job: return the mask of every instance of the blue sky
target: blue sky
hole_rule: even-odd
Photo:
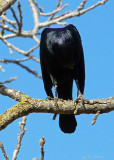
[[[91,122],[94,116],[93,114],[88,115],[84,114],[82,115],[76,116],[78,124],[77,129],[75,133],[70,135],[62,133],[59,128],[58,122],[58,118],[54,121],[52,120],[53,114],[33,113],[27,116],[27,122],[26,126],[27,130],[23,139],[21,148],[17,160],[30,160],[35,157],[40,158],[40,152],[39,139],[43,136],[45,137],[46,141],[44,148],[45,150],[45,160],[95,160],[93,159],[101,160],[114,160],[114,112],[109,113],[100,115],[95,125],[91,126]],[[109,1],[104,5],[100,6],[94,9],[79,17],[75,17],[66,21],[75,25],[79,31],[81,36],[83,45],[84,51],[86,70],[86,78],[84,96],[88,99],[97,99],[106,98],[114,96],[114,22],[113,18],[114,12],[114,1]],[[42,80],[39,79],[17,66],[13,64],[3,65],[3,66],[6,71],[5,73],[0,72],[0,81],[6,80],[13,76],[17,76],[18,78],[16,81],[5,85],[6,86],[20,91],[25,93],[33,98],[44,99],[46,98],[46,93],[45,93]],[[5,129],[0,132],[0,139],[3,143],[7,154],[10,160],[12,157],[13,151],[16,145],[17,141],[17,136],[20,131],[18,124],[21,120],[21,118],[14,122]],[[28,5],[26,0],[22,2],[24,22],[24,29],[32,29],[33,25],[31,10],[27,10]],[[0,95],[0,114],[4,112],[9,108],[18,103],[7,97]],[[23,58],[23,56],[15,52],[11,56],[8,49],[0,40],[0,57],[12,59],[17,57],[19,59]],[[16,39],[11,41],[15,43],[15,45],[20,46],[25,49],[28,49],[30,45],[33,46],[36,44],[29,40]],[[44,9],[45,7],[45,12],[51,11],[53,7],[55,8],[56,1],[49,0],[47,4],[45,0],[40,0],[39,3]],[[26,65],[37,71],[41,75],[40,65],[31,61],[26,63]],[[71,4],[68,8],[69,10],[73,10],[82,1],[75,1],[67,0],[63,2]],[[77,90],[74,82],[73,93],[73,99],[75,99],[77,94]],[[39,49],[34,51],[35,57],[39,58]],[[88,6],[98,1],[95,0],[85,5]],[[4,160],[3,156],[0,149],[0,160]],[[59,26],[53,25],[57,28]],[[45,21],[42,18],[41,21]],[[65,9],[67,12],[67,8]]]

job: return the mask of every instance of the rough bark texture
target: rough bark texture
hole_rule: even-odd
[[[18,118],[29,114],[34,112],[37,113],[48,113],[65,114],[73,114],[75,113],[76,115],[85,114],[94,114],[99,111],[100,111],[100,114],[105,113],[107,113],[114,110],[114,97],[112,97],[104,99],[90,100],[90,102],[88,103],[85,102],[82,106],[82,103],[80,102],[76,105],[74,105],[74,101],[68,100],[69,101],[63,100],[58,100],[58,107],[55,106],[53,100],[49,100],[33,99],[27,96],[26,98],[19,103],[17,104],[13,107],[8,110],[4,113],[0,115],[0,130],[4,129],[5,128],[12,122]]]
[[[1,15],[1,14],[9,8],[10,8],[10,6],[14,4],[16,1],[17,0],[0,0],[0,17]]]

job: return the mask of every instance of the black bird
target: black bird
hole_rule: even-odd
[[[40,58],[42,74],[44,86],[46,92],[49,97],[53,97],[52,88],[53,85],[55,88],[55,96],[56,98],[58,93],[58,98],[65,99],[63,100],[68,100],[68,99],[72,100],[72,93],[73,79],[76,82],[78,91],[78,98],[84,98],[83,96],[85,81],[85,71],[84,56],[83,51],[80,34],[79,33],[75,26],[71,24],[61,28],[45,28],[42,33],[41,35],[40,54]],[[75,131],[77,124],[75,117],[73,114],[60,114],[59,121],[59,125],[61,129],[64,133],[72,133]]]

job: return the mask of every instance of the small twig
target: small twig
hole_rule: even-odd
[[[36,73],[37,72],[33,70],[26,66],[19,62],[21,61],[17,60],[12,60],[4,59],[0,59],[0,62],[3,63],[12,63],[16,64],[21,67],[23,68],[37,77],[42,79],[42,77]],[[27,60],[29,59],[24,59]]]
[[[9,160],[8,156],[7,156],[3,145],[1,141],[0,143],[0,147],[4,156],[5,160]]]
[[[44,160],[44,145],[46,140],[43,136],[41,140],[40,138],[40,146],[41,156],[40,160]]]
[[[17,36],[17,31],[11,28],[7,25],[4,24],[0,24],[0,27],[3,28],[3,29],[16,34]]]
[[[3,72],[5,72],[5,71],[1,65],[0,66],[0,70]]]
[[[2,28],[0,32],[0,33],[3,37],[4,33],[4,28]],[[1,24],[4,25],[5,25],[5,21],[2,17]],[[5,11],[4,14],[2,15],[5,15]]]
[[[35,4],[41,13],[42,12],[44,11],[42,10],[45,9],[40,6],[39,5],[36,1],[34,1]]]
[[[21,5],[19,1],[17,3],[18,12],[19,16],[19,20],[18,31],[18,36],[21,32],[22,24],[22,14]]]
[[[19,63],[15,63],[17,64],[28,71],[29,72],[36,76],[37,77],[41,79],[43,78],[35,72],[37,71],[35,71],[24,65],[18,62]]]
[[[68,11],[60,15],[58,15],[54,17],[53,18],[51,21],[48,21],[40,23],[40,28],[47,26],[48,26],[58,23],[56,22],[61,22],[62,21],[70,18],[75,17],[82,15],[91,10],[95,8],[100,5],[104,5],[108,0],[101,0],[103,1],[98,1],[96,4],[92,5],[89,7],[80,11],[76,10],[72,11]]]
[[[59,7],[61,7],[62,3],[62,0],[59,0],[57,5],[56,8]]]
[[[11,25],[15,25],[16,23],[16,21],[11,20],[7,18],[3,13],[1,16],[3,20],[4,20]]]
[[[79,11],[84,8],[85,4],[87,1],[88,0],[83,0],[80,5],[77,9],[77,11]]]
[[[58,25],[66,26],[68,23],[64,22],[57,22]]]
[[[100,111],[97,111],[97,112],[94,117],[91,123],[91,125],[94,125],[95,124],[98,117],[100,113]]]
[[[10,43],[5,39],[1,36],[0,35],[0,39],[7,45],[9,49],[11,54],[12,54],[11,49],[15,50],[17,52],[26,56],[27,56],[31,53],[37,48],[39,47],[39,44],[38,44],[32,48],[27,51],[22,50],[19,48],[18,48],[12,44]],[[32,56],[31,58],[33,59]],[[35,60],[35,59],[34,58],[34,60]]]
[[[17,79],[17,77],[12,77],[8,80],[0,82],[0,84],[10,83],[11,82]]]
[[[55,14],[56,13],[62,10],[64,9],[62,8],[64,8],[68,5],[66,4],[67,5],[61,8],[62,2],[62,0],[59,0],[57,5],[55,9],[56,12],[52,14],[50,18],[48,19],[49,21],[52,20]],[[58,10],[58,11],[57,12],[57,10]]]
[[[56,119],[57,115],[58,114],[54,114],[53,119],[54,121]]]
[[[18,134],[18,139],[16,147],[13,153],[13,155],[12,160],[16,160],[17,158],[17,156],[19,152],[21,145],[23,136],[24,136],[26,129],[24,128],[26,124],[26,116],[22,117],[22,122],[19,122],[20,129],[21,131],[19,135]]]
[[[66,4],[61,8],[57,7],[54,11],[47,13],[40,13],[40,15],[45,16],[52,16],[56,13],[62,10],[70,4]]]
[[[19,62],[23,62],[28,60],[31,59],[31,56],[30,56],[26,58],[13,60],[14,61]]]
[[[12,11],[14,19],[16,20],[18,27],[19,25],[19,20],[18,20],[15,12],[13,8],[11,6],[10,9]]]

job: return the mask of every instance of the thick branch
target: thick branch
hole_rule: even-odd
[[[2,95],[10,97],[10,98],[15,99],[16,101],[19,101],[19,102],[22,101],[23,99],[27,98],[27,96],[24,93],[21,93],[20,91],[16,91],[17,90],[11,89],[11,88],[7,88],[7,87],[5,87],[5,86],[0,84],[0,94],[2,94]],[[29,96],[28,97],[29,97]]]
[[[0,15],[5,11],[10,8],[10,6],[14,4],[16,1],[17,0],[0,0]]]
[[[2,85],[0,85],[0,93],[4,95],[6,95],[17,100],[17,101],[21,101],[13,107],[9,109],[4,113],[0,115],[0,130],[4,129],[5,128],[12,122],[18,118],[29,114],[34,112],[37,113],[47,113],[66,114],[72,114],[76,113],[76,115],[85,114],[95,114],[99,111],[100,114],[105,113],[107,113],[114,110],[114,97],[106,98],[107,99],[102,99],[90,100],[89,103],[85,102],[83,106],[81,102],[79,102],[75,107],[74,102],[75,101],[67,100],[58,100],[58,107],[56,107],[54,102],[53,100],[49,100],[33,99],[28,96],[27,96],[24,94],[15,90],[6,88]],[[5,90],[2,90],[3,89]]]

